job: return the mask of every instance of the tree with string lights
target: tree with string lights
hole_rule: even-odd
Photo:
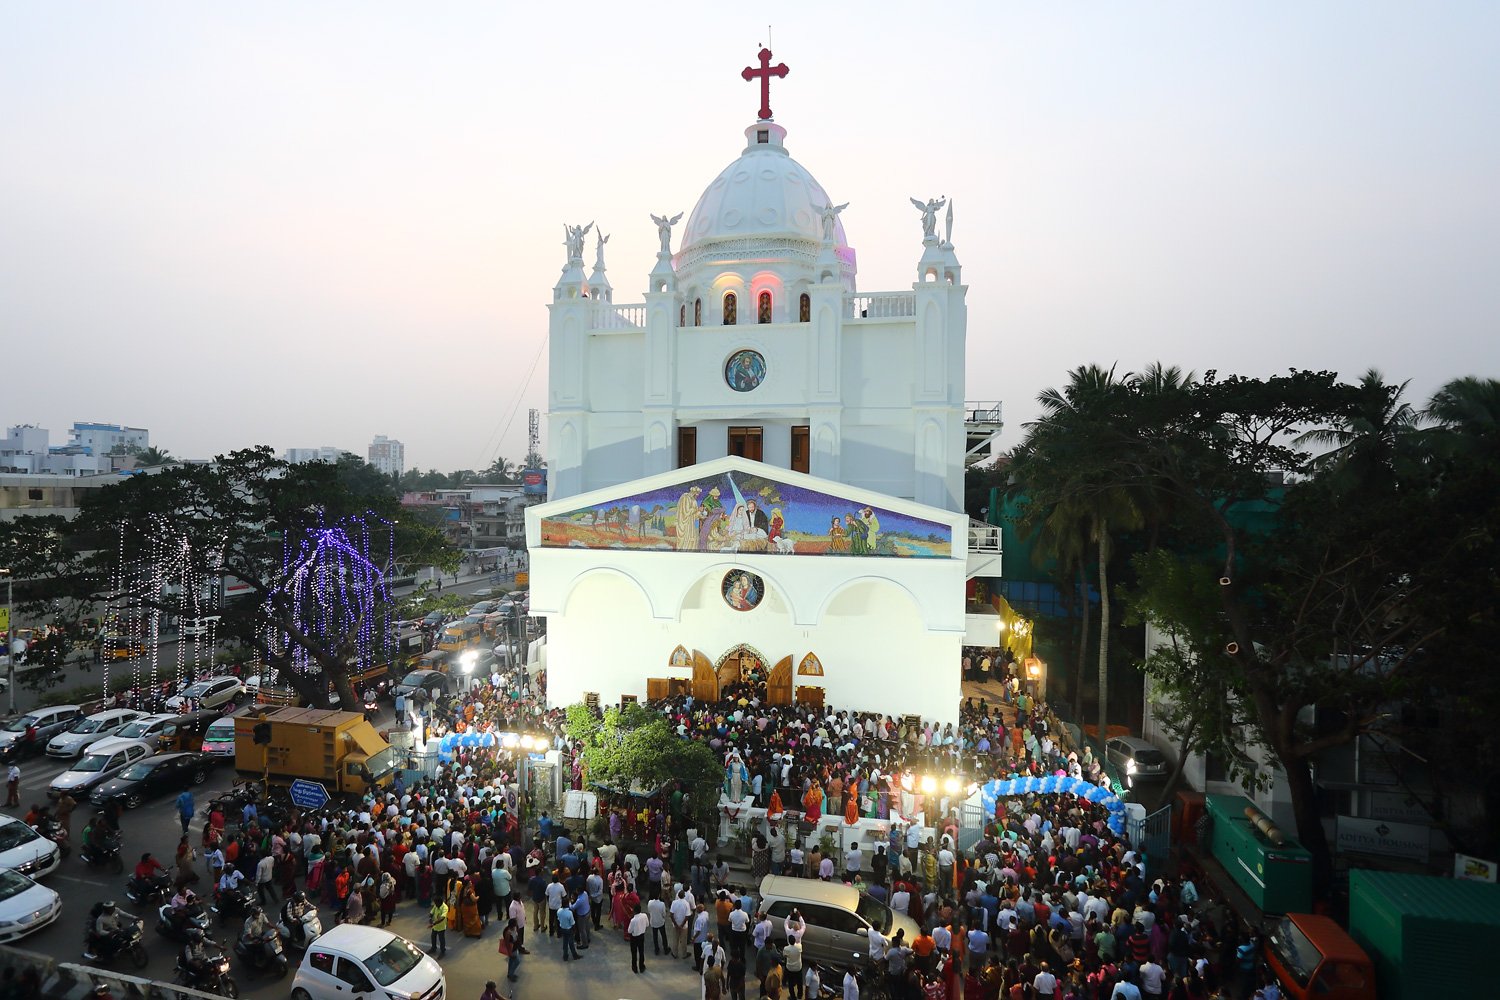
[[[455,568],[459,555],[430,526],[400,518],[397,500],[390,492],[359,489],[334,463],[287,463],[262,447],[234,452],[209,464],[179,466],[157,474],[133,476],[88,498],[79,517],[62,529],[69,551],[56,567],[56,580],[78,605],[123,603],[141,620],[158,622],[163,614],[180,615],[183,588],[200,589],[197,582],[161,586],[148,580],[167,559],[173,581],[201,581],[235,595],[205,613],[219,614],[215,638],[254,649],[263,663],[310,705],[327,708],[335,691],[344,705],[359,704],[348,679],[392,653],[396,607],[385,582],[385,574],[400,563]]]

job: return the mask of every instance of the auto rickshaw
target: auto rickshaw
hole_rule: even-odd
[[[200,710],[182,714],[165,725],[158,737],[158,753],[201,750],[205,734],[212,723],[223,716],[219,710]]]

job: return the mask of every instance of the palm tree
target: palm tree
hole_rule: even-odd
[[[502,456],[497,456],[488,468],[483,471],[482,476],[487,479],[492,479],[501,482],[508,482],[512,480],[515,470],[514,464]]]
[[[1492,448],[1500,437],[1500,380],[1468,376],[1447,382],[1431,398],[1423,416],[1439,425],[1438,433],[1434,435],[1434,448],[1448,455],[1465,455]]]
[[[1311,430],[1297,437],[1293,444],[1322,446],[1330,449],[1314,459],[1314,466],[1331,472],[1340,485],[1351,488],[1380,479],[1407,478],[1420,471],[1426,456],[1420,424],[1425,417],[1401,399],[1409,382],[1396,386],[1388,385],[1379,371],[1371,367],[1359,380],[1357,405],[1336,426]]]
[[[155,446],[151,446],[141,450],[136,454],[137,464],[142,467],[165,465],[175,460],[171,454],[165,450]]]
[[[1072,370],[1066,387],[1046,390],[1037,397],[1043,413],[1038,420],[1026,425],[1029,435],[1017,451],[1015,470],[1019,486],[1038,503],[1036,526],[1055,516],[1059,531],[1069,524],[1087,524],[1088,541],[1095,547],[1100,596],[1100,633],[1098,671],[1098,735],[1102,743],[1107,731],[1111,606],[1108,568],[1112,534],[1139,528],[1143,522],[1143,485],[1131,459],[1135,439],[1132,435],[1133,384],[1116,378],[1115,370],[1089,364]],[[1182,374],[1173,368],[1174,380]]]

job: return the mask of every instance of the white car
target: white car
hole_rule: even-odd
[[[92,745],[79,761],[53,779],[47,793],[49,798],[56,799],[65,791],[81,802],[97,787],[103,784],[127,766],[153,754],[156,743],[143,740],[120,740],[111,738]]]
[[[157,738],[163,731],[167,724],[180,718],[180,714],[175,712],[154,714],[143,716],[125,725],[113,736],[95,745],[89,749],[96,751],[107,745],[113,745],[118,742],[141,740],[147,742],[153,747],[157,745]]]
[[[0,869],[17,871],[32,878],[39,878],[55,870],[60,863],[61,854],[57,844],[41,835],[35,830],[16,817],[0,814]]]
[[[210,677],[190,685],[179,694],[167,699],[166,706],[174,710],[180,709],[185,705],[194,705],[199,709],[213,709],[235,701],[245,694],[245,686],[239,679],[232,676]]]
[[[221,616],[213,615],[195,619],[182,620],[180,631],[180,635],[184,637],[197,637],[207,635],[216,630],[221,622]]]
[[[58,918],[61,910],[60,896],[56,891],[41,885],[18,871],[0,870],[0,944],[9,944],[50,924]]]
[[[130,709],[108,709],[80,719],[67,729],[57,735],[47,744],[46,751],[48,756],[67,758],[78,757],[92,744],[100,740],[114,735],[127,724],[142,716],[146,713]]]
[[[0,816],[0,868],[11,868],[34,880],[51,873],[63,862],[63,853],[50,841],[13,816]]]
[[[307,949],[292,983],[291,996],[294,1000],[348,1000],[352,997],[386,997],[395,1000],[444,1000],[446,982],[441,966],[410,941],[373,926],[342,924],[320,935]]]

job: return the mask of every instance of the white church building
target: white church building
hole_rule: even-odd
[[[762,106],[740,153],[705,189],[670,247],[681,216],[653,217],[661,243],[643,304],[616,304],[599,241],[592,270],[585,273],[584,246],[590,226],[568,227],[568,256],[550,303],[549,501],[526,511],[532,614],[547,617],[548,700],[565,705],[596,695],[603,704],[686,691],[711,700],[742,680],[761,683],[771,704],[809,703],[955,722],[959,710],[961,645],[979,640],[965,614],[966,581],[999,574],[998,535],[962,513],[965,459],[987,452],[999,429],[999,404],[965,404],[966,289],[952,243],[940,233],[944,200],[914,200],[914,283],[901,291],[862,293],[838,205],[785,147],[786,130],[771,119],[768,94],[770,52],[761,52]]]

